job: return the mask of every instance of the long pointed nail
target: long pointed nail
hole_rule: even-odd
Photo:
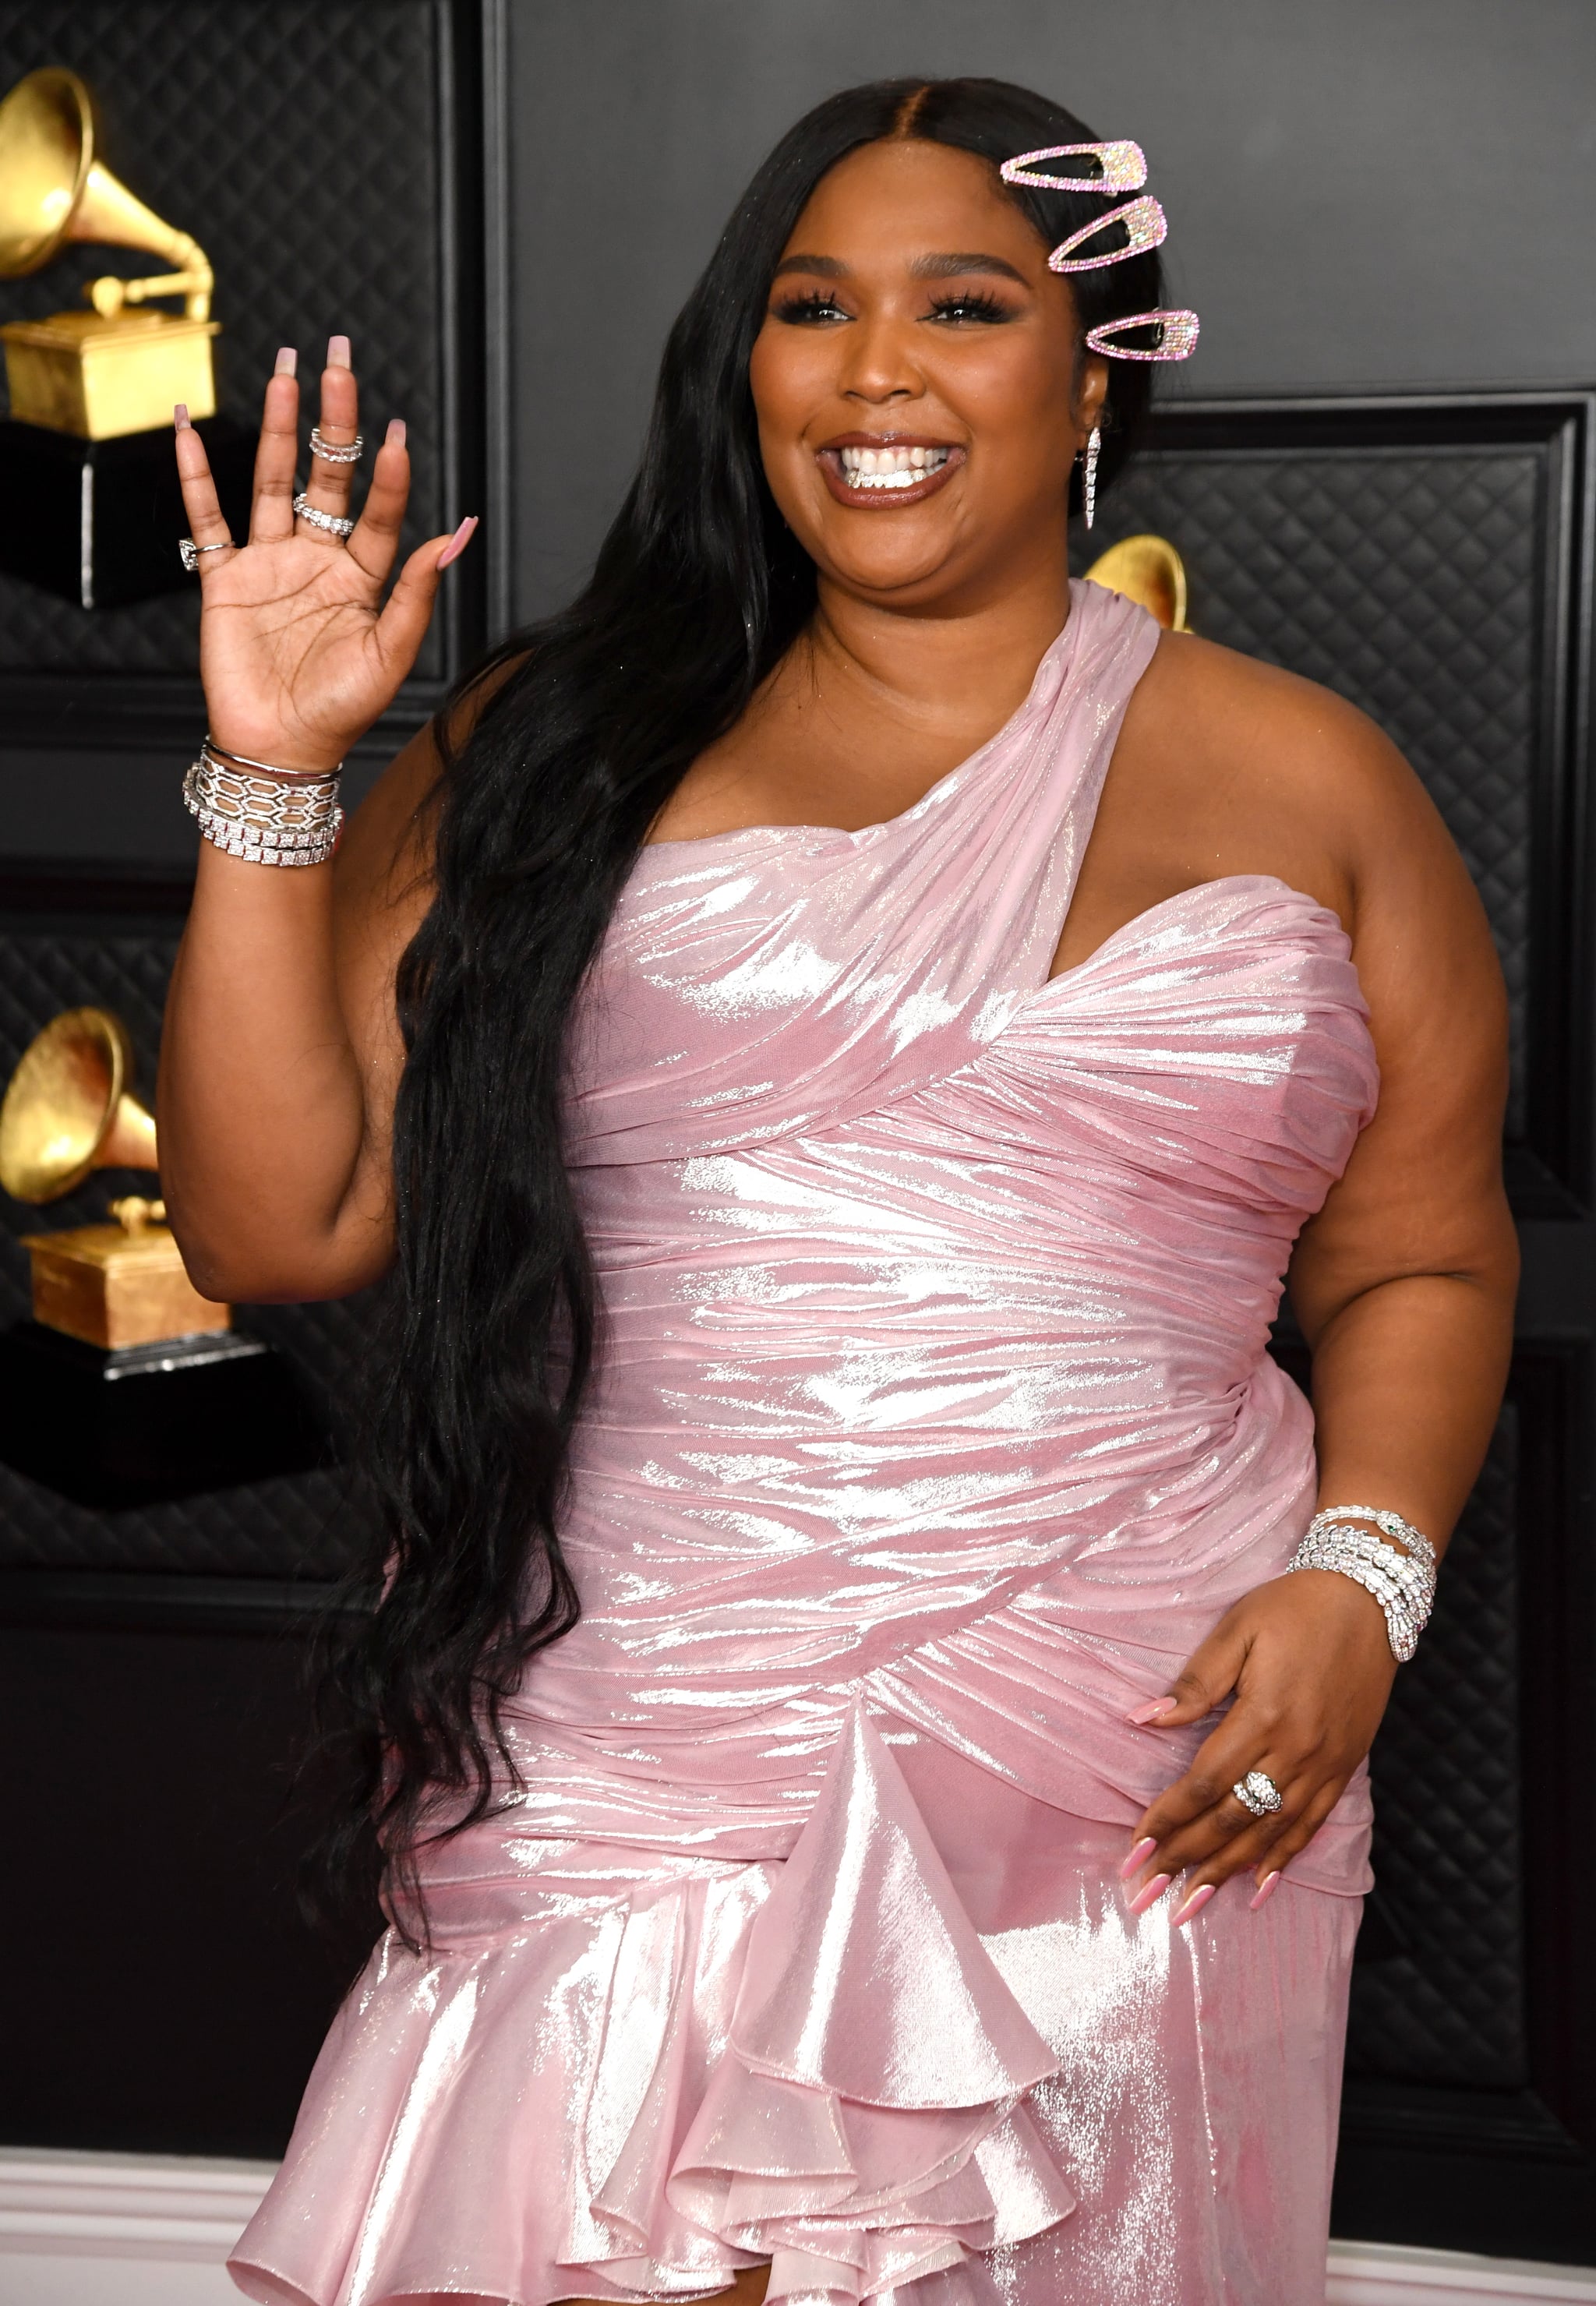
[[[292,377],[296,374],[297,356],[296,349],[292,346],[284,346],[277,351],[274,365],[274,374]]]
[[[440,557],[438,567],[440,571],[461,555],[478,525],[478,516],[470,516],[464,519]]]
[[[1130,1723],[1136,1726],[1147,1726],[1177,1708],[1179,1701],[1174,1695],[1165,1695],[1147,1702],[1123,1717]]]
[[[326,366],[348,368],[352,365],[350,338],[346,335],[332,335],[328,341]]]
[[[1119,1869],[1119,1877],[1122,1881],[1129,1879],[1142,1867],[1157,1846],[1156,1839],[1149,1836],[1142,1839],[1131,1849]]]
[[[384,446],[404,447],[406,440],[406,422],[398,416],[390,420],[386,431]]]
[[[1169,1886],[1173,1877],[1165,1873],[1160,1873],[1153,1877],[1130,1903],[1129,1910],[1132,1915],[1139,1916],[1160,1899]]]
[[[1277,1887],[1282,1876],[1281,1871],[1277,1869],[1269,1874],[1259,1886],[1250,1902],[1250,1910],[1256,1912],[1268,1900]]]
[[[1174,1926],[1184,1926],[1200,1911],[1216,1892],[1217,1884],[1203,1883],[1194,1890],[1183,1902],[1174,1917]]]
[[[175,404],[174,410],[174,423],[175,430],[191,429],[191,420],[186,404]]]

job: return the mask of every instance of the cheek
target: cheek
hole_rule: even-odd
[[[803,448],[801,437],[821,402],[830,398],[830,363],[821,332],[767,325],[755,341],[749,368],[749,385],[766,456],[798,453]]]

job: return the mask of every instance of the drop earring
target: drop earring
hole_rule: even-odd
[[[1101,430],[1094,425],[1083,454],[1083,504],[1085,525],[1088,531],[1094,526],[1097,475],[1101,443]]]

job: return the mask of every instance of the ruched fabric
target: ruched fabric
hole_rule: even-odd
[[[1260,875],[1208,883],[1150,910],[1063,976],[1048,977],[1119,724],[1158,632],[1131,603],[1077,584],[1068,624],[1006,729],[902,816],[861,833],[770,826],[643,852],[580,1011],[568,1148],[603,1292],[604,1362],[577,1434],[565,1543],[585,1604],[577,1630],[533,1661],[512,1712],[518,1786],[492,1817],[428,1854],[429,1954],[386,1938],[329,2037],[282,2173],[232,2263],[252,2298],[331,2306],[433,2296],[506,2302],[697,2296],[768,2260],[771,2297],[845,2306],[903,2292],[905,2306],[1304,2306],[1320,2297],[1346,1970],[1367,1870],[1369,1802],[1362,1775],[1257,1917],[1234,1883],[1180,1934],[1163,1906],[1132,1920],[1113,1876],[1130,1825],[1202,1738],[1129,1724],[1233,1601],[1282,1569],[1312,1507],[1311,1416],[1265,1350],[1291,1245],[1343,1169],[1378,1089],[1365,1012],[1341,925],[1300,893]]]

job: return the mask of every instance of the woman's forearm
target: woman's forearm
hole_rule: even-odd
[[[1313,1392],[1322,1503],[1395,1508],[1443,1546],[1479,1471],[1493,1431],[1509,1358],[1515,1271],[1509,1243],[1479,1274],[1403,1276],[1365,1289],[1319,1324],[1304,1321],[1313,1350]]]
[[[202,843],[194,902],[172,982],[163,1039],[158,1113],[163,1194],[194,1283],[209,1296],[253,1300],[341,1295],[380,1272],[387,1252],[383,1198],[371,1170],[361,1069],[339,999],[335,952],[332,866],[276,869],[229,857]]]

